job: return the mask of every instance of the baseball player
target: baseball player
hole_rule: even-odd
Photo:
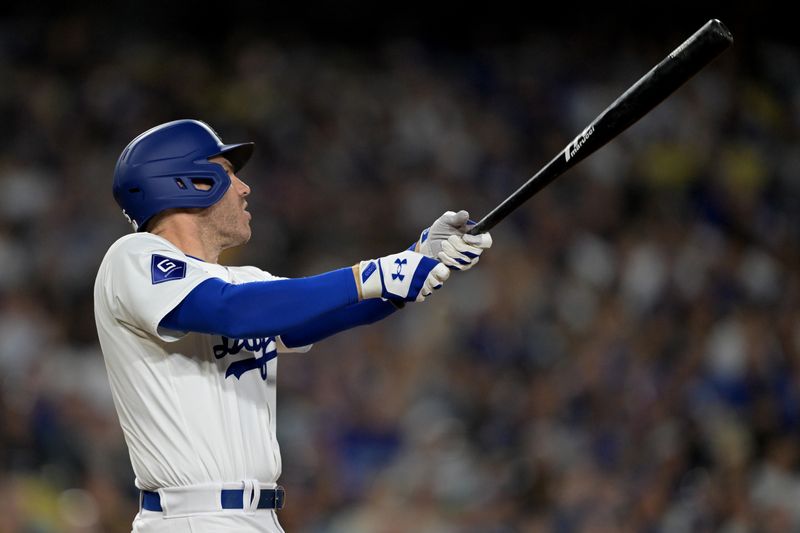
[[[156,126],[133,139],[120,155],[114,173],[113,195],[135,230],[112,244],[100,265],[94,289],[95,319],[115,404],[140,492],[140,509],[133,522],[133,532],[282,532],[275,511],[283,506],[285,493],[276,483],[282,470],[276,431],[276,377],[278,352],[306,352],[313,343],[335,333],[384,318],[410,302],[421,302],[446,281],[451,271],[471,269],[491,243],[490,235],[467,236],[468,213],[447,212],[424,231],[410,249],[315,276],[292,279],[280,278],[253,266],[229,267],[217,263],[221,250],[247,242],[251,235],[247,198],[250,188],[236,176],[253,153],[253,143],[224,144],[209,126],[196,120],[180,120]]]

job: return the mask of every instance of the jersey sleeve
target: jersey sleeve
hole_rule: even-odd
[[[117,248],[109,258],[107,282],[110,286],[110,307],[115,319],[133,328],[168,342],[180,339],[185,333],[158,327],[161,320],[201,283],[214,277],[200,268],[183,253],[154,237],[144,236],[139,239],[130,239]]]

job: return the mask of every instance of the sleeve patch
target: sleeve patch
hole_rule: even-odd
[[[152,284],[157,284],[173,280],[182,279],[186,276],[186,263],[181,261],[153,253],[151,261],[151,274]]]

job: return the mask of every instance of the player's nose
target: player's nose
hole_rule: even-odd
[[[237,177],[234,176],[234,182],[236,186],[237,192],[243,197],[249,195],[251,191],[250,187],[243,181]]]

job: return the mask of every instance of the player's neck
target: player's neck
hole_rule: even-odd
[[[217,263],[221,251],[219,248],[209,246],[205,243],[200,238],[195,235],[185,235],[165,232],[156,234],[169,241],[185,254],[202,260],[208,263]]]
[[[168,222],[157,224],[150,232],[169,241],[185,254],[202,260],[209,263],[217,263],[222,249],[214,240],[203,235],[202,228],[198,228],[194,220],[177,216],[173,216]]]

